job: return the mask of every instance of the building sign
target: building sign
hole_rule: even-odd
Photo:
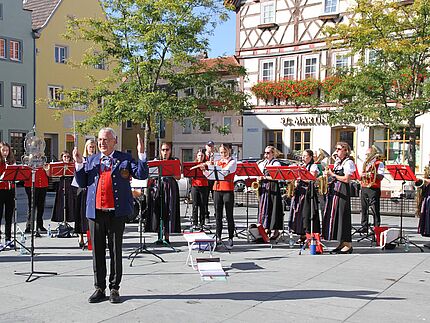
[[[285,117],[281,117],[281,123],[285,126],[311,126],[322,125],[326,125],[328,124],[327,120],[327,116],[319,115],[312,115],[311,116],[307,116]]]
[[[253,132],[255,133],[259,131],[259,128],[247,128],[247,131],[248,133]]]

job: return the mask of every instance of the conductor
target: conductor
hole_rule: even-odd
[[[99,132],[97,141],[100,152],[90,156],[84,165],[83,158],[76,146],[73,151],[73,157],[76,162],[75,178],[80,188],[87,188],[87,198],[86,215],[88,219],[92,245],[92,250],[95,291],[88,299],[89,303],[97,303],[105,300],[106,278],[107,271],[106,266],[106,236],[111,260],[111,271],[109,276],[110,302],[115,303],[121,302],[119,291],[122,274],[122,241],[126,217],[133,213],[133,199],[130,184],[130,178],[143,179],[148,178],[148,168],[144,151],[144,144],[139,134],[137,136],[137,146],[138,158],[137,162],[128,154],[115,150],[117,142],[117,136],[112,128],[102,128]]]

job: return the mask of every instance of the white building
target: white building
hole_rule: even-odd
[[[260,81],[277,81],[285,79],[299,80],[313,78],[322,81],[328,76],[331,67],[348,66],[355,63],[356,57],[346,57],[344,52],[328,49],[323,37],[322,29],[326,26],[347,22],[348,17],[344,13],[349,5],[347,0],[243,0],[231,2],[236,4],[236,54],[241,65],[246,68],[249,77],[241,82],[243,89],[252,95],[254,108],[244,113],[243,120],[243,158],[260,157],[266,145],[274,145],[286,155],[309,148],[315,150],[320,148],[332,153],[337,141],[345,141],[349,143],[357,157],[357,164],[360,170],[365,151],[370,145],[375,144],[383,151],[388,163],[405,162],[408,148],[408,137],[405,132],[394,133],[388,129],[378,126],[368,126],[352,124],[329,126],[323,116],[310,115],[307,108],[287,105],[281,100],[267,100],[257,99],[251,92],[251,87]],[[427,164],[430,150],[430,143],[420,140],[430,135],[430,115],[425,115],[417,120],[418,129],[417,154],[417,173],[422,172],[423,166]],[[367,59],[371,59],[372,53],[367,53]]]

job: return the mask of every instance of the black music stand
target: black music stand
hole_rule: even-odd
[[[142,202],[141,197],[143,196],[144,197],[143,193],[140,197],[134,199],[138,202],[139,212],[139,246],[133,251],[129,254],[128,259],[131,259],[130,266],[131,268],[133,263],[133,262],[138,255],[142,253],[149,254],[150,254],[156,257],[162,261],[160,262],[165,262],[163,258],[148,249],[146,245],[145,239],[143,236],[144,228],[143,221],[144,215],[144,211],[142,207]]]
[[[3,181],[11,183],[11,185],[17,181],[26,181],[31,179],[31,168],[26,166],[6,165],[5,170],[0,179],[0,181]],[[16,194],[16,189],[14,189],[14,212],[13,219],[14,233],[13,238],[9,243],[4,245],[0,250],[0,252],[4,250],[13,243],[15,252],[17,249],[15,244],[18,244],[25,249],[30,253],[30,249],[29,249],[16,239],[17,223],[17,217]],[[20,229],[20,230],[22,234],[22,230]]]
[[[386,168],[390,173],[394,180],[402,181],[402,188],[400,196],[400,230],[399,237],[392,241],[391,243],[397,242],[398,245],[403,244],[409,243],[413,245],[421,250],[421,252],[424,252],[423,248],[411,241],[407,241],[403,234],[403,200],[405,199],[404,188],[406,181],[415,181],[417,180],[414,174],[408,165],[387,165]]]
[[[36,219],[35,212],[35,200],[34,196],[35,184],[34,186],[35,180],[36,168],[31,168],[31,184],[32,182],[31,189],[31,245],[30,250],[31,272],[15,272],[16,275],[28,275],[26,282],[31,282],[41,277],[36,275],[56,275],[58,274],[55,272],[34,271],[34,258],[35,252],[34,254],[35,246],[34,248],[35,227],[35,223]],[[30,278],[35,275],[35,279]]]
[[[63,183],[63,223],[60,224],[57,230],[57,237],[71,237],[74,230],[74,228],[68,224],[67,220],[66,197],[66,178],[69,177],[69,178],[74,176],[75,164],[73,161],[68,163],[64,162],[55,162],[49,164],[49,172],[48,177],[58,177],[60,181],[59,184]],[[74,210],[69,210],[70,213]]]
[[[182,165],[182,170],[184,177],[192,179],[207,179],[200,167],[195,167],[197,166],[201,164],[202,163],[194,162],[183,162]],[[206,233],[214,234],[211,230],[210,226],[204,225],[203,224],[201,230],[202,230]],[[208,200],[205,206],[206,211],[207,213],[208,206]],[[205,218],[206,214],[202,215],[199,215]],[[190,228],[194,225],[191,223]],[[187,203],[187,207],[188,209],[188,205]]]
[[[158,239],[154,244],[165,246],[171,248],[174,252],[179,252],[179,250],[175,249],[170,243],[164,239],[164,227],[163,214],[164,192],[163,177],[180,177],[180,160],[156,160],[154,161],[148,161],[149,173],[149,177],[157,177],[160,193],[159,197],[160,199],[160,213],[159,226]]]
[[[236,175],[239,176],[246,176],[249,178],[248,179],[252,177],[260,177],[264,176],[264,175],[259,168],[257,163],[239,163],[237,164]],[[247,232],[246,235],[247,240],[249,243],[249,230],[248,232],[249,224],[249,191],[245,189],[246,195],[246,228],[236,233],[237,236],[245,231]]]

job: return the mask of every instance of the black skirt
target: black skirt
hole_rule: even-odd
[[[51,221],[56,222],[62,222],[65,220],[68,222],[75,222],[75,214],[76,204],[77,188],[71,185],[73,177],[62,177],[58,183],[54,205],[52,213]],[[64,214],[64,199],[65,202],[66,220]],[[62,190],[65,185],[65,192]]]

